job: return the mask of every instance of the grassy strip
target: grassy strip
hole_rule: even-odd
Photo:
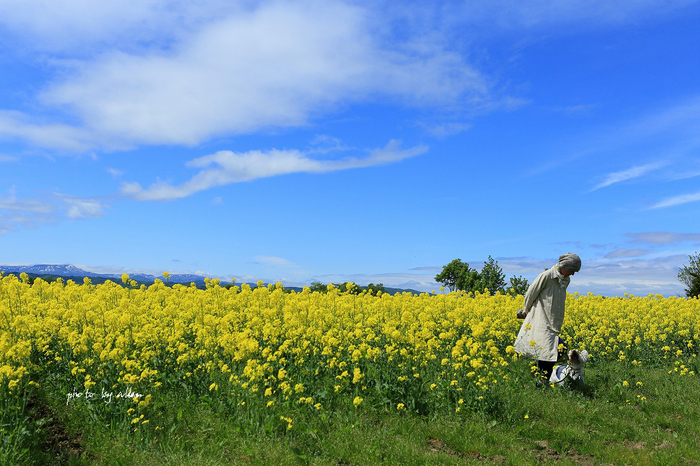
[[[38,388],[28,404],[24,453],[13,459],[14,464],[138,465],[303,464],[325,465],[352,464],[500,464],[527,465],[539,462],[553,462],[563,464],[682,464],[700,462],[700,412],[696,399],[700,389],[700,379],[695,376],[680,376],[667,367],[641,368],[616,361],[586,368],[587,387],[580,391],[549,387],[536,389],[525,364],[520,364],[517,378],[500,386],[495,402],[477,412],[443,413],[419,416],[408,412],[382,412],[366,407],[319,416],[303,410],[288,413],[295,421],[289,430],[284,422],[273,428],[244,424],[232,414],[205,400],[193,401],[174,393],[160,403],[159,415],[152,421],[164,426],[157,437],[140,439],[137,433],[107,425],[83,405],[66,406],[65,395]]]

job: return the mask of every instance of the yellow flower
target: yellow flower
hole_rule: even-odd
[[[364,376],[359,368],[355,368],[353,374],[353,379],[352,383],[355,384],[361,381],[361,380]]]
[[[363,398],[362,398],[358,396],[356,397],[355,397],[353,401],[353,405],[356,407],[360,405],[363,401]]]

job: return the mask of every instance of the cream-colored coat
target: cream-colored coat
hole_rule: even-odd
[[[558,337],[563,323],[565,311],[566,289],[570,281],[569,277],[562,277],[557,270],[557,265],[541,273],[529,288],[526,294],[523,309],[526,316],[514,344],[516,352],[529,356],[541,361],[556,361],[558,357]]]

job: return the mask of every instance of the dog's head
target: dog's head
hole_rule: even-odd
[[[582,369],[588,358],[588,352],[585,350],[580,351],[576,350],[571,350],[569,353],[569,365],[573,368],[578,370]]]

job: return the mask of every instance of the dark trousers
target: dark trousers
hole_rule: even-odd
[[[552,374],[554,365],[556,361],[538,361],[537,367],[540,373],[545,380],[549,381]]]
[[[553,371],[553,368],[556,362],[557,361],[544,361],[538,360],[538,369],[543,378],[544,378],[548,381]],[[558,354],[558,358],[561,359],[566,356],[568,347],[564,340],[558,337],[558,342],[562,347]]]

